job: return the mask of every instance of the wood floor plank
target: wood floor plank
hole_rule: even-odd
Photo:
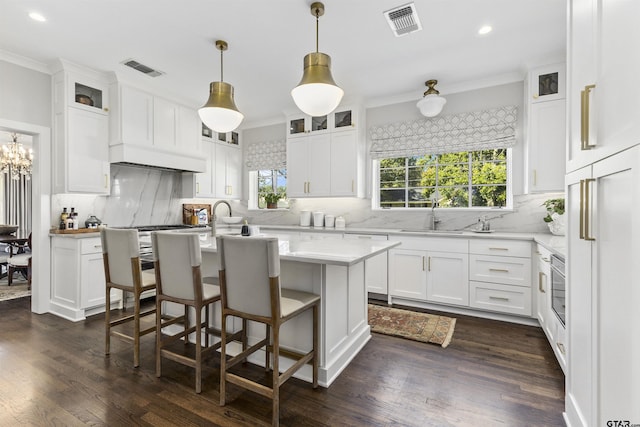
[[[329,388],[312,389],[308,383],[292,378],[281,389],[281,426],[288,426],[535,426],[561,426],[564,406],[564,377],[542,330],[538,328],[464,316],[455,316],[457,323],[452,342],[447,348],[376,334]],[[187,426],[269,426],[271,418],[271,402],[265,398],[229,385],[226,407],[219,407],[219,355],[211,356],[203,370],[203,390],[201,394],[194,393],[194,370],[170,361],[164,361],[162,378],[155,377],[155,343],[153,334],[142,338],[141,367],[132,368],[133,352],[130,344],[113,337],[110,357],[104,356],[104,316],[99,314],[76,324],[48,314],[36,315],[29,312],[29,298],[0,302],[0,427],[65,425],[146,426],[182,425]],[[237,368],[268,381],[263,369],[249,364]]]

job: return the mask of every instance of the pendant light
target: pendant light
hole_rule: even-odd
[[[208,100],[205,105],[198,110],[199,115],[202,121],[206,126],[215,131],[221,133],[225,133],[233,130],[237,128],[243,120],[244,116],[237,108],[234,101],[234,90],[233,85],[223,82],[223,51],[227,50],[228,46],[227,42],[220,40],[215,41],[216,49],[220,50],[221,70],[221,77],[219,82],[210,82],[210,94]]]
[[[439,91],[433,87],[437,84],[437,80],[429,80],[424,84],[429,88],[424,92],[424,96],[419,102],[418,100],[417,106],[420,110],[421,114],[427,117],[433,117],[437,116],[441,112],[443,108],[446,103],[446,98],[439,96]]]
[[[316,17],[316,52],[309,53],[304,58],[304,70],[302,78],[299,84],[290,92],[298,108],[308,115],[316,117],[327,115],[337,107],[341,100],[344,92],[341,88],[337,86],[331,74],[331,59],[329,55],[322,53],[318,51],[318,37],[319,17],[324,14],[324,4],[320,2],[315,2],[311,4],[311,14]]]

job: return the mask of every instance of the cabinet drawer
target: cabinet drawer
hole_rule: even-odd
[[[429,250],[443,252],[468,253],[468,246],[469,242],[467,239],[459,238],[442,238],[426,236],[422,237],[402,236],[392,235],[388,237],[390,241],[401,241],[402,243],[399,248],[404,249]]]
[[[470,281],[470,306],[476,308],[505,313],[528,316],[531,316],[531,289],[516,286]]]
[[[80,252],[83,256],[85,254],[102,253],[102,244],[100,238],[85,238],[81,239],[80,246]]]
[[[469,258],[470,260],[470,280],[521,286],[527,287],[531,287],[531,262],[530,258],[524,258],[497,256],[481,255],[471,254]]]
[[[470,250],[468,251],[472,254],[489,255],[495,255],[513,257],[531,257],[531,248],[532,243],[528,241],[508,240],[486,239],[471,239],[469,245]]]

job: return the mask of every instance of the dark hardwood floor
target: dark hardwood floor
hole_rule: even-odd
[[[564,403],[564,376],[542,331],[538,328],[456,315],[457,323],[452,342],[447,348],[376,334],[330,388],[313,390],[307,383],[292,378],[281,390],[281,426],[561,426]],[[29,298],[0,302],[0,426],[146,425],[151,426],[243,426],[270,425],[271,401],[229,385],[227,405],[219,408],[218,357],[209,358],[203,377],[203,392],[198,396],[194,391],[194,370],[169,361],[163,361],[163,378],[155,378],[154,339],[152,335],[143,338],[141,368],[132,368],[132,347],[114,337],[111,357],[104,357],[103,315],[95,316],[83,322],[73,323],[51,315],[36,315],[29,312]],[[248,366],[255,376],[264,376],[264,369]]]

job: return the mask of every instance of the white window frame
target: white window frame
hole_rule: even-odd
[[[276,209],[263,209],[259,208],[258,189],[258,171],[249,171],[249,182],[248,210],[253,210],[263,212],[269,211],[284,210],[289,210],[291,206],[287,207],[279,207]]]
[[[513,211],[513,148],[507,148],[507,156],[506,163],[507,169],[506,202],[506,206],[502,207],[460,207],[442,208],[448,211],[481,212],[500,210],[505,211]],[[373,187],[371,200],[372,200],[371,210],[388,211],[410,211],[431,210],[431,207],[416,207],[388,208],[380,207],[380,160],[374,158],[372,168],[372,179]]]

